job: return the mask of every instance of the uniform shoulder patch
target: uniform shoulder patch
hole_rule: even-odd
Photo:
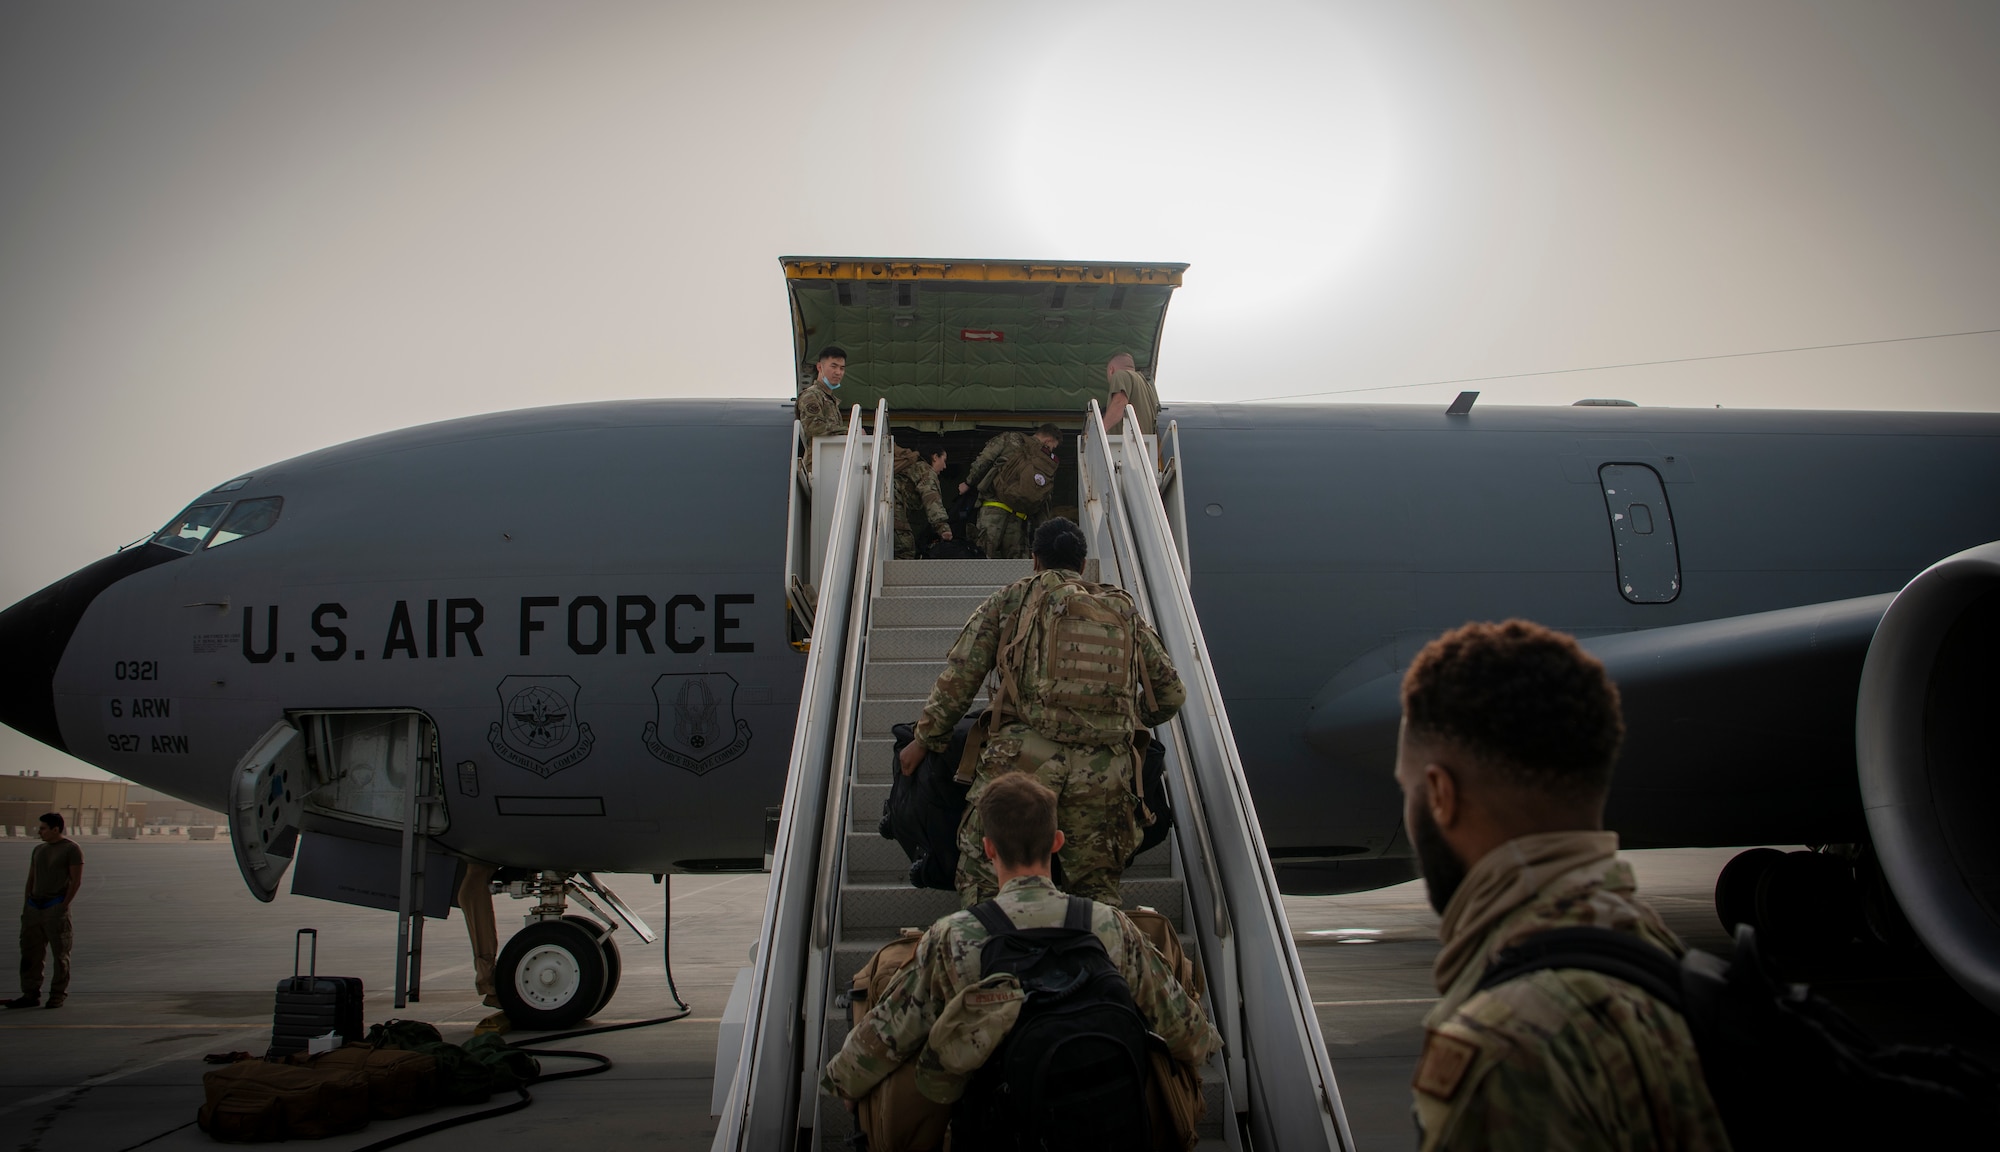
[[[1450,1100],[1460,1087],[1479,1054],[1479,1047],[1471,1041],[1430,1029],[1426,1035],[1425,1045],[1413,1081],[1413,1087],[1420,1092],[1440,1100]]]

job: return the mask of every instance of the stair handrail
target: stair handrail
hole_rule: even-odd
[[[1219,854],[1220,877],[1236,929],[1230,942],[1239,970],[1239,992],[1249,1067],[1249,1117],[1257,1147],[1353,1149],[1352,1138],[1230,724],[1218,682],[1144,441],[1132,421],[1125,421],[1120,439],[1122,461],[1145,463],[1144,467],[1113,467],[1109,484],[1120,492],[1123,520],[1113,546],[1133,546],[1135,557],[1120,557],[1120,569],[1139,572],[1154,623],[1189,693],[1177,719],[1181,731],[1195,746],[1189,767],[1200,794],[1207,840]],[[1093,400],[1086,431],[1094,437],[1107,436]]]
[[[712,1148],[718,1152],[746,1152],[794,1145],[802,1091],[801,1056],[805,1040],[800,1002],[805,990],[813,909],[817,900],[821,822],[825,814],[835,727],[857,570],[852,561],[873,492],[866,483],[877,444],[863,441],[862,405],[853,406],[821,571],[814,635],[809,647],[763,917],[753,963],[742,1045]]]

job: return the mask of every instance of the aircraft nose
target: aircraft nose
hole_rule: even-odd
[[[64,746],[54,714],[53,677],[68,635],[57,641],[53,635],[60,612],[57,594],[65,582],[60,582],[0,612],[0,674],[0,723],[62,750]]]
[[[101,559],[0,612],[0,722],[59,750],[68,751],[57,718],[53,689],[55,675],[78,623],[100,593],[114,583],[137,572],[182,556],[171,548],[140,545]]]

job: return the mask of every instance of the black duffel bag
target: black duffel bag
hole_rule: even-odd
[[[970,785],[954,780],[969,732],[979,720],[967,717],[956,726],[945,753],[927,752],[915,773],[905,777],[900,770],[900,753],[915,738],[912,724],[895,724],[890,797],[885,799],[878,831],[883,838],[897,841],[911,862],[909,874],[912,887],[954,890],[958,851],[956,838]],[[1149,739],[1140,767],[1135,817],[1140,823],[1141,837],[1130,860],[1163,842],[1176,823],[1165,775],[1164,747],[1157,738]]]
[[[1164,746],[1155,735],[1148,742],[1140,767],[1137,791],[1140,799],[1134,815],[1140,823],[1141,838],[1132,855],[1127,861],[1127,868],[1137,856],[1163,842],[1175,825],[1175,816],[1165,776]],[[1149,813],[1153,823],[1146,823]]]
[[[928,752],[913,775],[902,775],[899,760],[901,751],[915,739],[911,723],[893,725],[892,786],[878,829],[883,838],[897,841],[911,862],[909,873],[913,887],[954,890],[958,851],[956,837],[970,785],[957,783],[953,777],[975,719],[961,719],[944,754]]]

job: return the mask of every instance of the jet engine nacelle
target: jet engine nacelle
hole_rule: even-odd
[[[1922,941],[1959,983],[1989,1008],[2000,1012],[2000,541],[1951,555],[1915,577],[1894,600],[1875,631],[1863,668],[1858,697],[1856,743],[1860,789],[1872,840],[1892,890]]]

